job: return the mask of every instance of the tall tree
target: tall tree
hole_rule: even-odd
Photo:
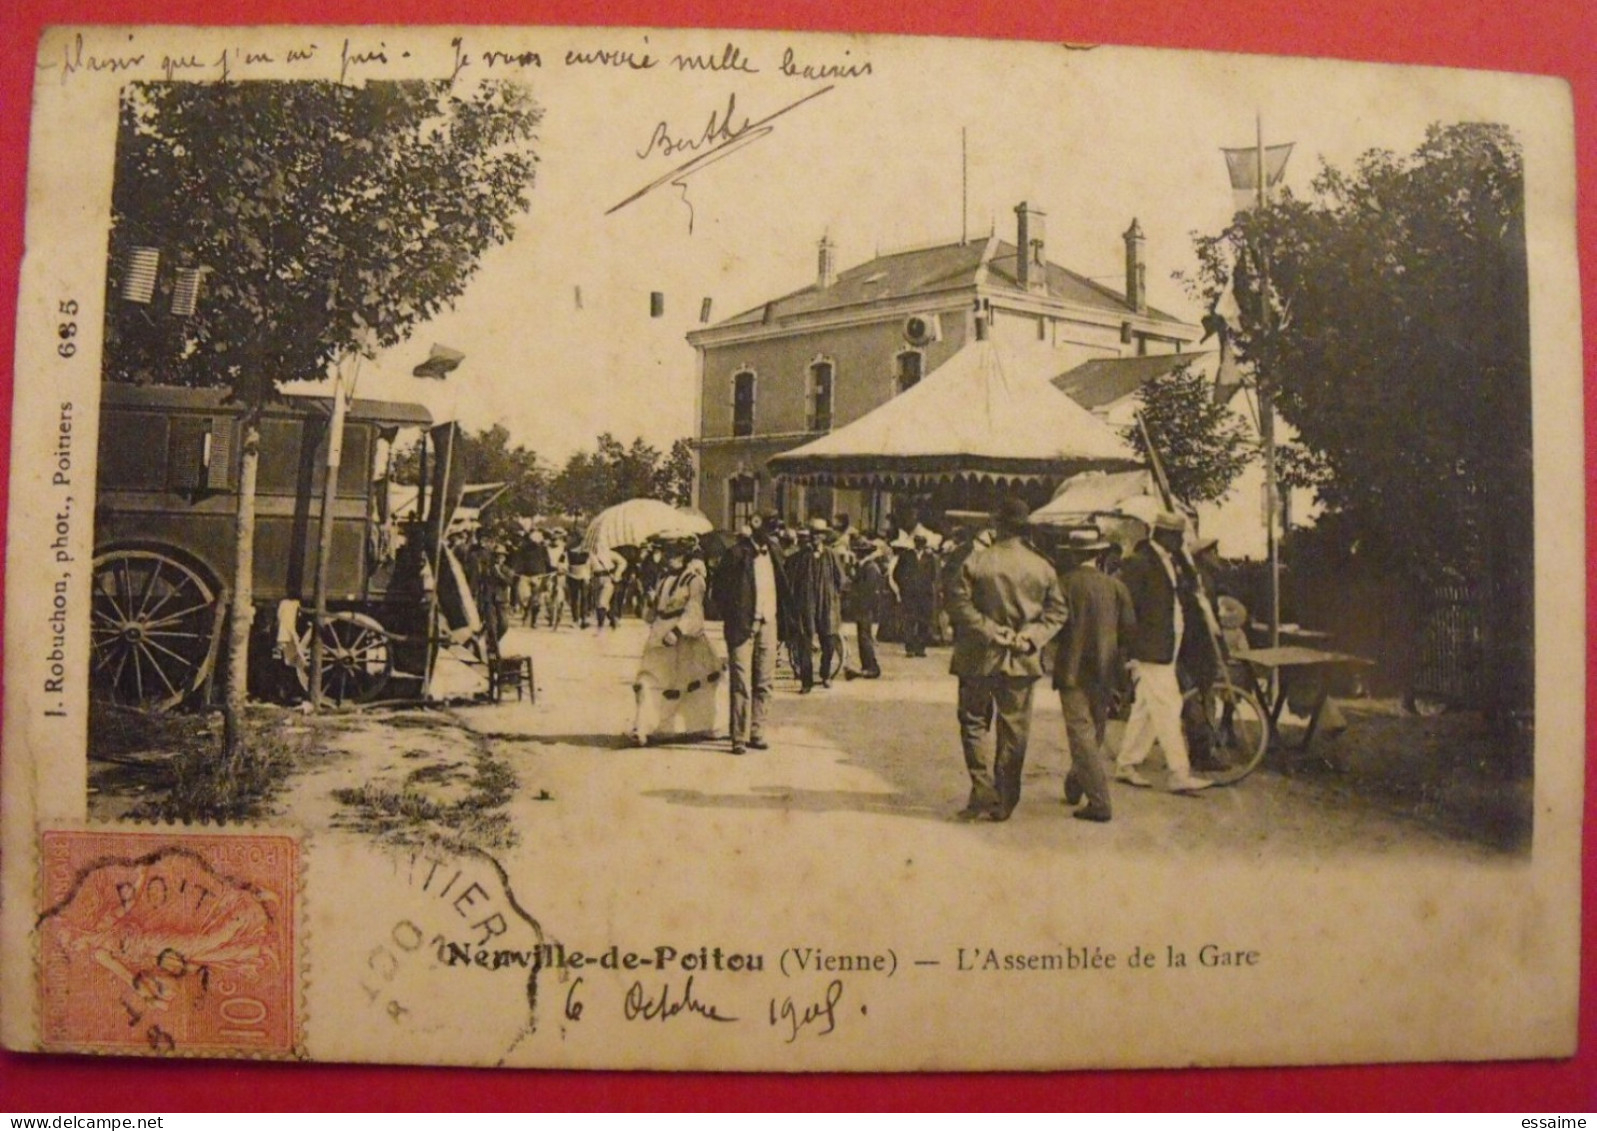
[[[227,388],[245,406],[226,709],[227,757],[244,756],[239,723],[245,694],[252,601],[253,486],[259,451],[258,414],[283,381],[324,378],[342,360],[395,345],[461,295],[486,250],[511,238],[514,218],[526,208],[537,160],[533,146],[541,113],[524,87],[499,81],[460,91],[447,83],[260,82],[134,84],[123,95],[114,185],[105,378]],[[123,299],[135,248],[153,250],[163,265],[151,303]],[[172,299],[192,285],[198,271],[199,293],[193,305]]]
[[[693,485],[696,475],[696,468],[691,440],[680,438],[673,442],[668,455],[656,470],[654,477],[654,495],[678,506],[686,506],[691,503]]]
[[[462,463],[466,480],[472,483],[503,482],[507,488],[495,504],[497,513],[528,518],[544,513],[549,505],[549,477],[535,452],[520,444],[511,444],[509,430],[503,425],[497,423],[474,434],[462,431],[456,456]],[[395,456],[392,473],[396,482],[414,485],[420,481],[420,444],[402,450]]]
[[[610,466],[596,452],[578,451],[570,456],[551,484],[552,498],[557,508],[566,513],[593,513],[609,505],[614,495]]]
[[[1532,697],[1532,521],[1528,293],[1521,152],[1513,133],[1500,125],[1474,123],[1432,127],[1412,155],[1368,151],[1351,172],[1322,168],[1309,199],[1287,198],[1265,210],[1241,213],[1224,233],[1197,240],[1202,287],[1213,300],[1232,287],[1241,316],[1233,329],[1236,352],[1275,393],[1278,407],[1319,463],[1318,488],[1336,529],[1366,559],[1413,582],[1416,599],[1443,584],[1472,586],[1487,614],[1496,706],[1528,712]]]
[[[1189,504],[1217,501],[1225,497],[1235,479],[1257,453],[1257,446],[1244,421],[1225,404],[1215,400],[1213,384],[1189,363],[1182,363],[1145,384],[1139,394],[1141,413],[1174,495]],[[1147,457],[1147,446],[1141,430],[1133,424],[1123,435],[1141,455]]]
[[[693,472],[692,449],[687,439],[676,440],[668,457],[639,437],[627,445],[608,432],[597,437],[594,450],[574,452],[550,484],[550,498],[557,507],[570,512],[591,513],[632,498],[655,498],[684,506],[690,501]]]

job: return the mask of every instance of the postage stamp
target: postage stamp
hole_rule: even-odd
[[[659,27],[54,27],[38,43],[11,430],[0,805],[0,1046],[24,1050],[596,1069],[873,1072],[1267,1065],[1569,1056],[1578,1032],[1585,701],[1582,387],[1573,102],[1554,78],[1034,43]]]
[[[57,1051],[264,1056],[292,1054],[301,1020],[297,987],[297,936],[294,912],[299,846],[291,837],[258,834],[237,836],[95,831],[43,834],[44,910],[39,920],[41,1022],[44,1046]]]

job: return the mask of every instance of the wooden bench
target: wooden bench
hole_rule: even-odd
[[[522,699],[524,687],[529,702],[536,702],[536,691],[533,660],[530,655],[501,655],[491,659],[488,664],[490,697],[495,702],[500,702],[508,689],[514,687],[518,702]]]

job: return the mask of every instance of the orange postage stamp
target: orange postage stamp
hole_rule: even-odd
[[[294,899],[300,846],[289,836],[168,833],[50,832],[43,833],[44,906],[38,922],[41,1018],[44,1046],[52,1050],[221,1056],[280,1056],[294,1053],[299,1027]]]

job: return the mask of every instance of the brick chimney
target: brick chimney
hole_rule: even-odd
[[[1047,288],[1045,247],[1045,214],[1023,202],[1015,208],[1017,219],[1017,280],[1024,289],[1044,293]]]
[[[1125,243],[1125,300],[1127,305],[1138,313],[1146,313],[1148,308],[1146,294],[1146,267],[1143,256],[1145,237],[1138,221],[1135,217],[1122,237]]]
[[[817,282],[818,288],[823,290],[832,286],[836,279],[835,262],[835,246],[830,240],[828,235],[824,235],[818,243],[818,267]]]

